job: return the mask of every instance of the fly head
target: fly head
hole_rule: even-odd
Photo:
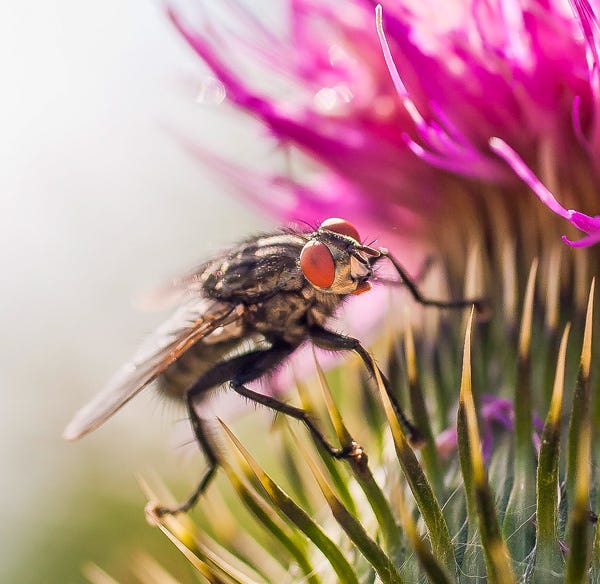
[[[373,265],[382,254],[379,250],[361,244],[359,235],[355,227],[349,222],[343,219],[331,218],[323,222],[316,231],[310,234],[308,242],[304,245],[300,257],[300,266],[304,276],[313,287],[321,292],[341,295],[358,294],[368,291],[371,287],[370,280],[373,274]]]

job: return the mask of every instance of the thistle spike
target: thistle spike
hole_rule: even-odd
[[[402,584],[403,580],[389,557],[369,535],[358,520],[353,516],[336,495],[318,466],[300,440],[295,437],[295,442],[304,459],[307,463],[337,522],[348,536],[369,562],[377,573],[383,584]]]
[[[591,550],[589,528],[590,524],[591,442],[592,437],[591,388],[590,374],[592,350],[593,307],[595,284],[595,278],[590,285],[579,371],[573,397],[569,430],[567,452],[567,493],[569,509],[572,509],[569,519],[568,542],[569,550],[566,563],[566,582],[584,582],[587,576]]]
[[[400,534],[391,509],[384,494],[374,478],[369,468],[366,454],[352,458],[347,461],[357,482],[367,498],[380,526],[385,542],[386,549],[393,554],[399,551],[401,544]],[[319,378],[319,384],[333,424],[342,447],[349,447],[356,443],[344,425],[341,414],[336,406],[324,373],[315,355],[315,361]],[[351,505],[346,505],[356,516],[357,514],[353,500],[349,493],[342,491],[342,495],[347,494],[351,501]],[[328,467],[327,462],[332,457],[327,456],[324,461]]]
[[[563,396],[566,353],[567,341],[570,329],[570,324],[566,325],[560,345],[550,406],[542,434],[537,473],[536,544],[536,555],[533,574],[533,582],[547,584],[553,574],[561,574],[563,569],[561,556],[559,552],[558,511],[559,463],[562,402]]]
[[[228,463],[224,463],[223,467],[233,487],[252,515],[273,535],[273,539],[277,545],[285,549],[291,558],[295,561],[308,583],[313,584],[322,584],[315,572],[315,569],[306,554],[302,543],[272,511],[242,480]],[[273,554],[275,558],[280,559],[281,554]]]
[[[403,489],[399,488],[397,491],[397,503],[401,524],[413,549],[416,554],[423,569],[428,579],[431,584],[451,584],[452,580],[445,567],[431,551],[429,547],[419,533],[415,522],[406,502]]]
[[[505,514],[502,528],[518,578],[523,576],[527,566],[525,559],[530,553],[535,541],[535,529],[532,510],[535,506],[535,463],[536,455],[532,439],[533,427],[532,418],[531,371],[531,359],[530,350],[536,276],[538,268],[538,259],[532,262],[527,283],[519,337],[516,381],[514,394],[515,430],[514,479]]]
[[[572,584],[588,582],[588,568],[590,560],[590,477],[591,429],[590,420],[587,415],[581,426],[578,447],[578,461],[573,507],[569,517],[568,536],[568,551],[566,561],[566,573],[565,582]]]
[[[546,329],[550,335],[557,329],[559,320],[560,290],[561,261],[562,257],[561,251],[563,247],[556,244],[550,246],[550,251],[547,256],[546,267],[547,273],[545,291],[546,289],[546,309],[545,313],[546,319]]]
[[[245,474],[252,474],[258,479],[277,511],[285,516],[317,546],[328,560],[341,581],[350,584],[358,584],[357,576],[337,545],[329,538],[316,522],[283,491],[262,469],[229,428],[219,419],[220,423],[234,447],[237,460],[242,464]]]
[[[421,455],[424,469],[431,482],[438,499],[443,500],[445,493],[442,471],[427,409],[418,373],[417,359],[416,355],[414,337],[411,325],[407,323],[404,333],[404,347],[411,407],[415,424],[419,429],[423,436],[425,443],[421,450]]]
[[[463,371],[462,375],[459,402],[459,416],[462,420],[465,431],[459,433],[459,440],[466,438],[468,445],[466,449],[468,456],[461,456],[461,464],[468,464],[470,468],[470,485],[465,484],[466,489],[472,489],[471,500],[471,505],[475,507],[477,514],[480,537],[485,559],[488,582],[503,584],[515,583],[515,579],[513,574],[506,543],[502,537],[498,523],[493,498],[485,470],[471,382],[471,335],[474,312],[472,308],[467,324],[463,356]]]
[[[348,489],[347,480],[347,476],[343,469],[338,466],[330,454],[323,448],[322,444],[315,440],[313,440],[322,460],[327,467],[332,479],[335,484],[345,504],[349,508],[356,514],[356,508],[351,494]],[[336,425],[336,414],[331,411],[330,406],[336,407],[333,404],[333,399],[330,395],[330,404],[325,400],[330,420],[341,444],[342,448],[353,448],[356,444],[343,424],[339,411],[337,411],[337,424],[341,424],[341,427]],[[317,410],[316,405],[310,392],[305,384],[297,382],[296,384],[304,410],[312,414]],[[318,363],[314,349],[313,350],[313,358],[319,379],[319,383],[327,385],[327,381],[323,372]],[[289,428],[289,424],[285,421],[286,427],[291,434],[291,428]],[[363,457],[357,457],[358,460]]]
[[[105,571],[95,564],[91,562],[86,562],[82,569],[83,574],[88,581],[92,584],[119,584],[118,581],[113,578]]]
[[[378,369],[373,360],[376,381],[392,435],[398,460],[410,487],[420,512],[427,527],[434,555],[439,559],[450,573],[456,573],[456,566],[453,548],[448,528],[440,507],[429,482],[404,433],[398,421],[392,404],[387,393]]]

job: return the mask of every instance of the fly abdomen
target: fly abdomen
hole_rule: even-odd
[[[215,344],[206,343],[203,339],[192,346],[178,359],[171,364],[157,379],[158,388],[161,393],[175,399],[183,399],[186,391],[197,379],[211,368],[239,345],[239,339],[232,339]]]

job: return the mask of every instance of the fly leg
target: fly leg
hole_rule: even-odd
[[[196,440],[208,463],[208,467],[198,485],[192,494],[181,504],[173,508],[159,506],[157,507],[151,507],[151,512],[160,517],[169,514],[175,514],[181,512],[186,512],[194,506],[201,494],[205,491],[215,474],[219,464],[218,455],[208,436],[207,421],[199,417],[195,411],[192,400],[186,400],[187,407]]]
[[[194,406],[195,402],[212,388],[228,382],[235,392],[254,402],[299,420],[303,422],[315,437],[331,455],[337,458],[344,458],[357,455],[359,449],[356,445],[349,449],[339,449],[330,444],[306,412],[300,408],[292,406],[273,398],[248,389],[243,385],[265,375],[293,352],[298,347],[285,343],[279,343],[268,349],[250,352],[217,364],[198,379],[186,392],[185,399],[193,430],[198,443],[208,462],[208,468],[197,487],[187,500],[175,508],[159,507],[152,508],[152,512],[159,516],[189,511],[208,486],[219,465],[218,455],[207,434],[206,421],[199,417]]]
[[[326,350],[337,351],[343,351],[350,350],[359,355],[365,365],[371,376],[375,376],[375,370],[376,368],[381,378],[387,394],[391,402],[398,419],[410,443],[416,447],[421,446],[423,442],[423,437],[421,433],[409,419],[403,411],[397,399],[392,390],[389,380],[377,366],[368,351],[363,347],[358,339],[336,333],[320,327],[311,327],[310,335],[312,340],[315,345]]]
[[[346,458],[359,455],[362,451],[358,445],[354,444],[350,447],[344,448],[337,448],[328,441],[305,410],[288,404],[270,396],[259,393],[247,388],[244,384],[259,378],[277,365],[297,347],[284,343],[280,343],[265,351],[258,353],[252,365],[242,370],[230,381],[231,388],[240,395],[258,404],[303,422],[313,436],[324,448],[329,454],[338,459]]]
[[[159,517],[169,514],[175,514],[181,512],[186,512],[194,506],[199,498],[206,489],[214,476],[219,465],[219,460],[217,452],[208,435],[207,422],[198,415],[195,405],[208,391],[215,387],[225,384],[235,377],[239,372],[246,369],[264,353],[272,350],[263,351],[256,351],[235,357],[217,364],[197,379],[187,390],[184,397],[189,417],[196,440],[207,461],[208,467],[198,485],[191,495],[182,503],[175,507],[154,507],[150,511]],[[280,360],[289,354],[293,349],[280,356]]]
[[[291,417],[304,423],[314,437],[324,448],[330,455],[338,459],[342,459],[360,455],[362,450],[356,443],[346,448],[338,448],[332,445],[325,437],[305,410],[290,405],[271,397],[251,390],[238,381],[233,379],[230,384],[233,390],[240,395],[252,401],[275,411]]]
[[[380,255],[371,260],[372,264],[382,258],[387,258],[391,263],[410,293],[417,302],[425,306],[434,306],[440,308],[467,308],[474,305],[478,313],[485,315],[489,311],[488,302],[482,298],[451,300],[453,301],[443,301],[432,299],[425,297],[400,263],[388,252],[380,249]]]
[[[416,285],[422,283],[435,263],[434,257],[428,254],[425,258],[417,273],[411,278],[412,283]],[[396,286],[401,287],[406,285],[404,279],[395,279],[383,277],[376,275],[372,281],[390,286]]]

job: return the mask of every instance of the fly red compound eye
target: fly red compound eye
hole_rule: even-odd
[[[355,241],[360,242],[360,237],[357,230],[353,224],[344,219],[338,218],[330,218],[321,223],[320,228],[323,228],[333,232],[353,238]]]
[[[335,263],[332,254],[326,245],[317,241],[309,241],[303,248],[300,257],[300,266],[303,273],[307,280],[316,287],[323,288],[328,288],[333,284],[335,277]]]

